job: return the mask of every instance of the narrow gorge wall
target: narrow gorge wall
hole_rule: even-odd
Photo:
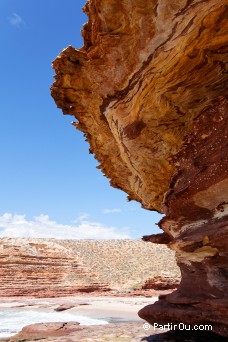
[[[145,209],[158,211],[167,215],[159,222],[164,234],[150,239],[168,243],[175,252],[182,275],[182,281],[177,291],[140,311],[138,315],[151,323],[181,322],[185,323],[212,324],[214,331],[228,336],[228,295],[227,280],[228,276],[227,227],[228,172],[227,121],[228,96],[227,89],[227,71],[228,3],[224,0],[210,0],[206,1],[188,0],[169,1],[165,0],[129,0],[124,1],[108,0],[89,0],[84,9],[90,19],[83,29],[84,47],[78,50],[70,46],[63,50],[53,63],[56,74],[56,80],[52,87],[52,95],[58,107],[62,108],[64,114],[74,115],[76,121],[72,124],[83,132],[90,145],[90,150],[100,163],[99,167],[110,180],[111,185],[128,193],[128,199],[140,201]]]

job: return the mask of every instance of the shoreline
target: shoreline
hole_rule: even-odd
[[[62,312],[67,312],[77,316],[83,316],[93,318],[102,319],[110,321],[135,322],[144,321],[136,313],[145,305],[154,303],[159,298],[156,296],[150,298],[140,297],[89,297],[70,297],[48,298],[24,298],[20,297],[12,298],[0,298],[0,311],[6,310],[27,311],[36,311],[48,313],[56,312],[55,309],[62,305],[69,306],[66,310],[62,310]]]
[[[28,326],[32,326],[37,324],[43,326],[51,323],[58,324],[69,322],[76,324],[83,318],[85,323],[81,322],[79,328],[84,330],[91,326],[95,329],[105,329],[97,327],[101,325],[104,326],[111,325],[119,326],[120,328],[127,324],[136,324],[141,327],[143,333],[143,325],[144,321],[136,314],[143,306],[154,302],[159,298],[155,297],[151,298],[139,297],[100,297],[83,296],[81,297],[69,297],[47,298],[30,298],[20,297],[8,298],[4,297],[0,298],[0,312],[6,311],[10,321],[10,312],[12,309],[12,317],[19,313],[23,318],[23,314],[27,318],[29,313],[31,313],[31,322],[27,320],[23,326],[12,320],[12,330],[17,334]],[[7,341],[12,339],[15,335],[9,334],[11,335],[0,338],[0,341]],[[63,306],[67,309],[60,311],[55,310]],[[39,317],[35,323],[34,319],[34,315],[38,314]],[[49,323],[46,315],[50,315],[50,319]],[[94,320],[94,323],[89,323],[89,320]],[[95,323],[96,320],[101,321]]]
[[[220,337],[203,332],[196,333],[183,331],[179,331],[172,332],[155,330],[151,325],[150,330],[144,330],[143,325],[146,322],[137,316],[137,311],[147,304],[151,304],[159,298],[157,297],[148,298],[144,297],[108,297],[80,296],[74,297],[51,298],[24,298],[26,297],[6,298],[0,297],[0,311],[8,310],[12,309],[22,313],[32,311],[57,314],[68,313],[75,316],[75,320],[67,320],[60,322],[48,322],[28,324],[24,323],[24,328],[14,335],[0,338],[0,342],[18,342],[23,340],[25,342],[33,342],[41,339],[48,342],[58,341],[59,342],[107,342],[126,342],[151,341],[156,342],[165,341],[174,342],[178,341],[189,342],[197,342],[204,339],[210,342],[220,341]],[[91,318],[107,320],[109,324],[84,325],[77,322],[79,316]],[[74,306],[66,310],[58,312],[55,309],[62,305]]]

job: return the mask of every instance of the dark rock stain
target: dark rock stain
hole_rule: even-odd
[[[140,137],[141,132],[146,126],[146,124],[142,121],[136,121],[128,125],[124,128],[123,133],[127,138],[131,140],[136,139],[139,135]]]

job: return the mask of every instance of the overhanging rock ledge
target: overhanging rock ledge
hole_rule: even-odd
[[[61,52],[53,63],[57,75],[51,91],[57,105],[64,113],[73,115],[76,119],[73,125],[83,132],[90,145],[90,150],[100,163],[99,167],[110,180],[111,185],[128,193],[128,198],[141,202],[145,209],[158,211],[166,215],[159,225],[170,238],[169,246],[176,251],[177,261],[182,273],[182,282],[176,291],[140,311],[138,315],[151,323],[211,324],[214,332],[228,336],[228,267],[227,210],[228,188],[228,149],[227,144],[228,126],[227,69],[228,1],[164,0],[121,0],[89,0],[84,9],[90,19],[82,31],[85,46],[79,50],[70,46]]]

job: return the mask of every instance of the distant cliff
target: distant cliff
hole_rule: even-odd
[[[139,290],[150,277],[159,276],[166,282],[167,276],[175,278],[178,282],[179,276],[179,270],[175,261],[174,253],[165,246],[148,243],[136,240],[111,240],[107,241],[87,240],[58,240],[10,238],[1,238],[0,243],[0,296],[23,296],[46,297],[69,296],[79,293],[104,292],[113,290],[122,293],[136,289]]]

